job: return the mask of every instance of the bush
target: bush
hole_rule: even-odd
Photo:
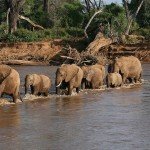
[[[37,33],[32,31],[30,31],[26,29],[18,29],[17,31],[12,34],[17,37],[18,40],[19,38],[19,41],[23,41],[30,42],[39,40],[39,37]]]
[[[7,26],[6,24],[1,24],[0,27],[0,41],[6,36]]]
[[[144,36],[146,40],[147,39],[150,39],[150,28],[141,28],[140,30],[139,28],[138,34]]]
[[[19,29],[15,32],[12,34],[7,34],[3,31],[5,30],[3,28],[2,30],[0,26],[0,41],[9,42],[29,42],[38,41],[42,40],[49,39],[59,38],[66,39],[74,37],[79,37],[83,36],[83,29],[78,28],[74,28],[74,27],[66,29],[64,28],[58,28],[46,29],[37,31],[33,31],[25,29]]]
[[[84,32],[83,29],[71,27],[72,28],[67,28],[66,31],[71,37],[83,37],[84,36]]]

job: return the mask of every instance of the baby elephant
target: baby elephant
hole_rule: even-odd
[[[106,80],[107,86],[108,87],[115,87],[123,85],[122,84],[122,77],[119,73],[115,72],[116,73],[108,73]]]
[[[48,96],[48,92],[50,87],[51,87],[51,80],[49,79],[50,78],[44,75],[32,74],[28,74],[30,75],[26,75],[25,80],[25,94],[27,94],[27,91],[30,86],[31,90],[31,94],[35,95],[39,95],[44,94],[44,96]]]

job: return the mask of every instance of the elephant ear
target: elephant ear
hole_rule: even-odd
[[[10,75],[11,71],[11,67],[10,67],[6,65],[0,65],[0,84]]]
[[[66,68],[66,75],[65,82],[69,82],[71,80],[78,74],[79,68],[79,67],[74,64],[72,65],[67,65]]]
[[[89,72],[88,72],[86,80],[90,82],[92,79],[93,74],[94,76],[94,71],[93,70],[89,70]]]

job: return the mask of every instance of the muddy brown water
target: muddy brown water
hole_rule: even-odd
[[[0,150],[77,150],[150,150],[150,64],[143,64],[143,73],[144,83],[140,86],[124,89],[111,89],[103,91],[97,91],[99,90],[82,92],[79,95],[70,97],[55,97],[45,99],[41,98],[38,100],[21,103],[14,105],[0,106]],[[14,66],[19,72],[21,76],[21,94],[24,95],[24,90],[23,85],[25,75],[32,72],[43,73],[50,76],[54,79],[56,67],[46,66]],[[54,94],[54,84],[50,92]]]

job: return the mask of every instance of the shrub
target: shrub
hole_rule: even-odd
[[[67,28],[66,31],[70,36],[76,37],[80,37],[84,36],[84,33],[83,29],[72,27],[71,28]]]
[[[140,30],[139,28],[138,34],[144,36],[146,40],[147,39],[150,39],[150,28],[141,28]]]
[[[18,40],[19,38],[19,41],[26,41],[27,42],[38,41],[40,38],[37,33],[26,29],[18,29],[17,31],[12,34],[17,37]]]
[[[1,24],[0,27],[0,41],[6,36],[7,26],[6,24]]]

